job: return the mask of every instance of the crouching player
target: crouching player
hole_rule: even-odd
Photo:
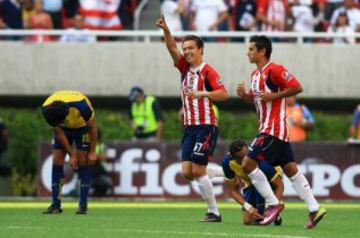
[[[247,144],[244,141],[238,140],[230,144],[228,155],[224,157],[222,165],[224,171],[226,184],[228,185],[233,199],[243,207],[243,221],[244,225],[258,225],[263,218],[265,207],[265,200],[251,183],[251,181],[243,170],[242,161],[248,150]],[[265,161],[261,161],[258,165],[261,170],[263,171],[271,185],[277,198],[281,200],[284,190],[284,186],[281,179],[282,171],[280,167],[275,168]],[[282,221],[281,217],[278,217],[274,222],[275,225],[281,225]],[[242,186],[242,194],[240,189]]]
[[[54,130],[52,146],[53,150],[52,180],[51,184],[52,194],[52,203],[48,209],[42,213],[47,214],[62,213],[60,196],[62,183],[64,176],[63,167],[66,154],[70,156],[70,162],[73,168],[78,170],[79,177],[81,182],[79,207],[76,214],[87,214],[87,201],[90,184],[90,174],[88,164],[96,160],[95,150],[97,142],[97,128],[94,110],[88,98],[80,92],[74,91],[58,91],[48,97],[42,106],[42,114],[46,121]],[[75,148],[71,147],[75,142]]]

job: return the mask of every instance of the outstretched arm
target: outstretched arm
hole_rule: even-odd
[[[169,29],[165,20],[164,15],[163,15],[156,21],[156,25],[160,28],[163,29],[165,41],[167,48],[174,62],[174,64],[177,64],[181,58],[183,56],[177,47],[176,42]]]

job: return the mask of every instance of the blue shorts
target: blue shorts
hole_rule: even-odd
[[[218,129],[216,126],[208,125],[202,125],[200,126],[188,126],[185,128],[184,135],[182,141],[181,147],[182,151],[182,161],[190,161],[196,164],[203,165],[208,165],[208,157],[212,155],[214,151],[217,142],[218,134]]]
[[[82,129],[69,129],[63,128],[63,130],[70,145],[72,145],[74,141],[75,142],[76,148],[79,150],[85,151],[89,151],[90,147],[90,141],[89,136],[88,129],[80,128]],[[59,149],[63,150],[64,149],[62,145],[58,139],[56,137],[54,133],[53,137],[52,146],[53,149]]]
[[[273,166],[283,166],[290,162],[295,161],[293,151],[290,143],[281,140],[271,135],[259,133],[250,146],[247,154],[250,158],[258,161],[265,160]]]
[[[256,189],[254,186],[252,186],[245,188],[243,191],[243,196],[246,202],[248,203],[258,210],[259,214],[263,215],[265,210],[265,200],[261,195]]]

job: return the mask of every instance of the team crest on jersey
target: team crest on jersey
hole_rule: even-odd
[[[289,80],[294,77],[293,76],[293,75],[288,72],[289,71],[286,71],[282,72],[282,78],[285,80]]]

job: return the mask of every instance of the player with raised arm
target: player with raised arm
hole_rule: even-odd
[[[293,96],[303,91],[302,87],[298,80],[282,66],[271,62],[270,58],[272,50],[272,45],[270,40],[265,36],[253,36],[250,39],[247,55],[249,59],[250,63],[254,63],[257,67],[251,75],[251,83],[249,91],[247,93],[243,82],[237,86],[237,94],[244,100],[255,105],[259,120],[259,133],[250,146],[249,150],[242,163],[245,172],[247,173],[253,184],[269,205],[264,214],[264,219],[261,223],[265,225],[269,224],[275,220],[284,207],[274,194],[264,174],[258,167],[258,163],[264,159],[274,166],[280,165],[297,193],[305,202],[309,211],[309,219],[304,228],[310,229],[316,226],[319,221],[327,214],[327,211],[319,205],[313,194],[309,184],[305,176],[299,170],[295,161],[293,152],[288,137],[288,131],[286,121],[286,97]]]
[[[222,220],[218,210],[212,184],[210,179],[206,172],[208,161],[208,157],[212,155],[215,148],[218,136],[218,123],[212,106],[214,101],[222,101],[227,100],[229,96],[224,86],[221,81],[218,73],[208,64],[203,61],[203,57],[204,44],[200,37],[193,35],[185,36],[182,43],[183,54],[180,52],[163,16],[155,24],[164,31],[165,43],[175,65],[181,73],[181,86],[182,90],[181,95],[184,113],[184,124],[185,128],[181,146],[182,150],[182,176],[186,179],[190,181],[196,180],[203,199],[207,201],[208,207],[208,211],[205,216],[201,221],[206,222],[221,222]]]

